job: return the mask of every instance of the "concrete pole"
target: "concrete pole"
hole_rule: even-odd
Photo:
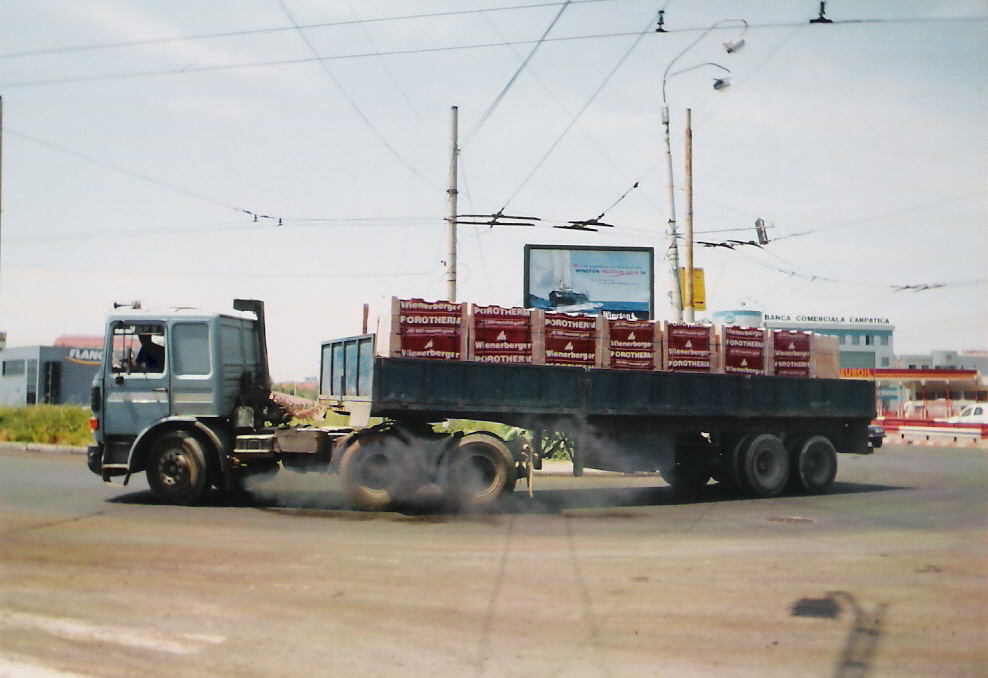
[[[458,191],[457,187],[458,161],[458,108],[454,105],[451,109],[451,157],[448,186],[447,236],[446,275],[446,297],[448,301],[455,302],[457,295],[457,203]]]
[[[0,224],[2,224],[2,174],[3,156],[2,152],[3,130],[3,105],[2,96],[0,96]],[[0,243],[2,243],[2,225],[0,225]],[[0,244],[0,259],[2,259],[2,244]],[[0,271],[0,281],[2,281],[2,271]],[[0,349],[4,348],[0,345]]]
[[[684,322],[693,323],[695,319],[694,296],[694,281],[693,277],[694,265],[693,238],[693,208],[692,151],[691,109],[686,109],[685,151],[685,200],[686,210],[685,233],[685,255],[686,253],[684,296]]]
[[[667,258],[670,275],[670,297],[673,313],[673,317],[676,322],[683,322],[682,293],[680,283],[676,218],[670,130],[669,110],[667,105],[663,104],[662,119],[664,130],[666,195],[667,201],[667,231],[668,243]]]

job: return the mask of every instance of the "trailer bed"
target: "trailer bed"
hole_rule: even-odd
[[[587,419],[615,417],[644,418],[664,420],[683,419],[850,419],[871,420],[875,415],[874,386],[867,381],[621,370],[378,357],[374,353],[374,335],[364,335],[323,343],[321,397],[343,412],[356,407],[380,417],[415,417],[432,420],[455,418],[500,421],[521,425],[533,418],[578,417]]]

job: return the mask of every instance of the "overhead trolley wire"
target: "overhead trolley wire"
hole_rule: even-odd
[[[306,58],[288,59],[224,64],[176,67],[153,70],[137,71],[98,75],[90,75],[50,78],[0,83],[0,87],[8,89],[14,88],[47,86],[173,75],[280,66],[288,66],[314,62],[437,53],[500,47],[507,45],[534,45],[538,40],[520,40],[509,42],[493,42],[381,51],[362,52],[337,55],[316,55]],[[542,42],[553,43],[640,36],[637,32],[620,32],[589,34],[547,38]],[[833,25],[893,23],[919,23],[927,21],[953,21],[962,22],[984,20],[979,17],[959,17],[942,19],[876,20],[835,21]],[[767,23],[763,24],[749,24],[749,28],[794,28],[803,24],[791,23]],[[665,34],[697,32],[706,28],[687,28],[683,29],[667,29]]]
[[[79,52],[161,45],[180,42],[252,36],[296,31],[297,27],[292,25],[233,31],[194,34],[183,36],[144,39],[48,48],[0,53],[0,60],[5,59],[52,55]],[[334,21],[298,25],[302,29],[318,29],[403,21],[448,17],[481,13],[538,9],[568,4],[590,4],[616,1],[614,0],[564,0],[562,1],[465,10],[457,10]]]
[[[570,0],[566,0],[539,39],[526,57],[516,70],[509,80],[481,116],[470,131],[465,136],[463,145],[468,144],[473,137],[485,123],[520,75],[526,68],[538,49],[543,43],[570,3]]]
[[[580,109],[527,176],[505,203],[506,208],[541,167],[562,140],[586,110],[625,62],[641,41],[644,36],[651,32],[654,19],[651,15],[644,29],[638,33],[636,38],[594,92]]]
[[[401,155],[397,150],[385,137],[358,105],[328,67],[324,60],[319,59],[318,63],[325,74],[344,97],[358,116],[367,126],[398,162],[428,186],[435,188],[440,188],[435,184]],[[309,50],[314,56],[319,57],[316,49],[304,31],[296,21],[283,0],[278,1],[284,12]]]

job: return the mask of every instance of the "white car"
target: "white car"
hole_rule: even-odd
[[[964,407],[958,415],[950,417],[945,420],[949,423],[963,423],[988,424],[988,404],[979,403]]]

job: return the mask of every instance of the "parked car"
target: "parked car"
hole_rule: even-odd
[[[878,425],[869,425],[868,430],[868,435],[869,445],[874,448],[881,448],[885,437],[885,432],[883,427]]]
[[[981,403],[966,406],[958,415],[945,419],[949,423],[961,423],[984,424],[988,424],[988,405]]]

